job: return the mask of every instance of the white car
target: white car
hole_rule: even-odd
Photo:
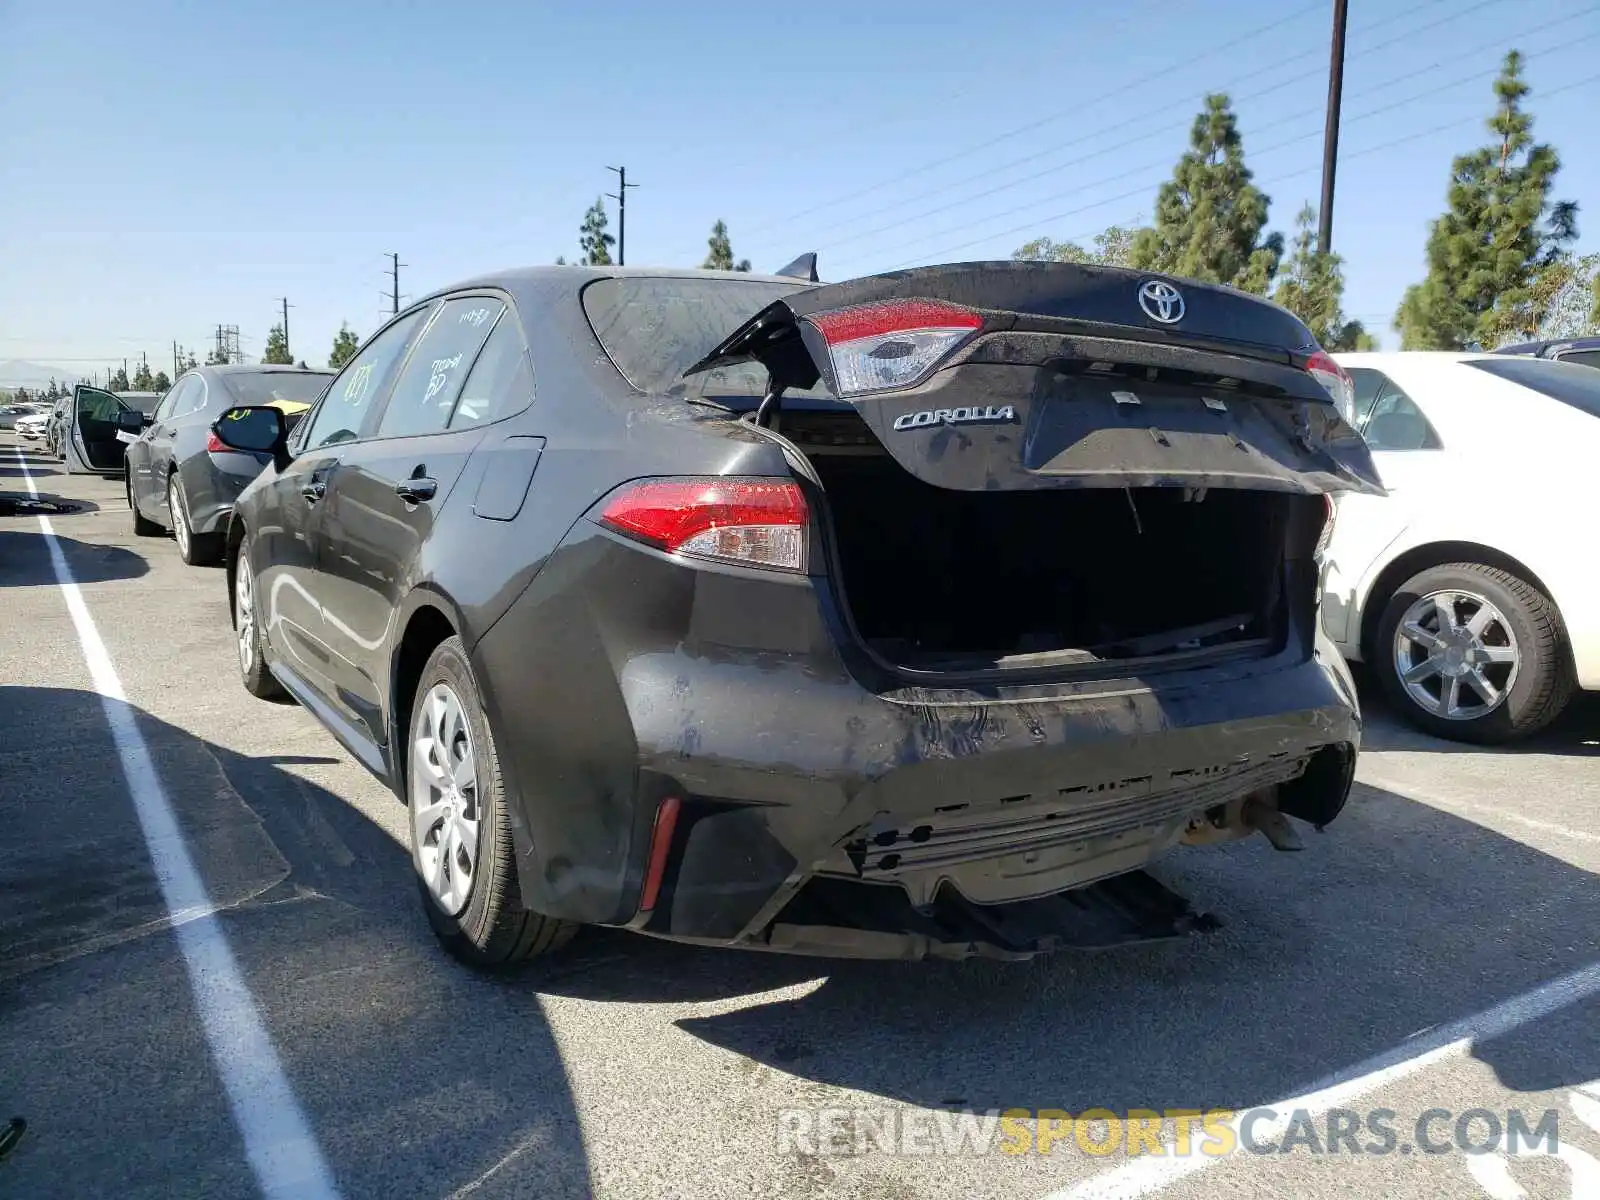
[[[37,440],[43,438],[49,418],[49,410],[17,418],[14,427],[15,431],[20,437],[30,440]]]
[[[1469,742],[1500,742],[1528,734],[1555,720],[1576,689],[1600,690],[1600,555],[1595,554],[1592,518],[1600,466],[1600,370],[1530,357],[1467,353],[1397,352],[1335,355],[1356,386],[1355,423],[1366,438],[1389,496],[1340,495],[1323,564],[1322,623],[1347,659],[1365,662],[1416,725],[1436,735]]]

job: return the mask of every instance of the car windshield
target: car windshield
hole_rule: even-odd
[[[1541,359],[1509,356],[1468,360],[1467,365],[1523,386],[1594,416],[1600,417],[1600,372],[1592,367]]]
[[[671,277],[613,277],[592,282],[582,293],[585,312],[599,342],[628,383],[642,392],[716,399],[738,408],[759,400],[765,391],[769,373],[758,362],[739,363],[704,372],[684,381],[683,373],[758,311],[784,295],[804,289],[804,284],[789,285],[769,281]],[[789,389],[786,398],[831,399],[821,384],[809,390]]]
[[[317,399],[333,377],[332,372],[261,372],[257,373],[230,373],[223,376],[227,389],[235,395],[241,405],[250,406],[290,403],[310,404]]]

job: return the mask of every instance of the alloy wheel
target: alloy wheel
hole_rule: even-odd
[[[174,538],[183,557],[187,560],[190,554],[191,531],[188,525],[180,486],[175,477],[169,484],[168,489],[169,508],[171,513]]]
[[[468,904],[477,867],[482,813],[476,776],[476,760],[472,734],[459,697],[447,682],[435,683],[424,699],[412,745],[410,779],[410,805],[418,864],[425,886],[444,911],[454,917]]]
[[[1424,711],[1446,720],[1463,721],[1484,717],[1501,706],[1514,685],[1522,661],[1514,630],[1503,612],[1483,596],[1463,591],[1441,590],[1419,598],[1407,608],[1395,630],[1392,652],[1393,668],[1408,697]]]
[[[255,663],[256,646],[255,641],[255,616],[253,604],[253,586],[248,567],[242,556],[236,568],[235,597],[235,620],[238,650],[241,668],[246,673],[250,673]]]

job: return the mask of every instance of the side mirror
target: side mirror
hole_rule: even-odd
[[[287,431],[282,410],[267,406],[242,406],[227,409],[212,426],[212,431],[223,444],[231,449],[253,453],[268,453],[281,463],[286,459]]]
[[[118,429],[136,434],[141,432],[149,423],[144,413],[135,409],[122,409],[117,412],[116,423]]]

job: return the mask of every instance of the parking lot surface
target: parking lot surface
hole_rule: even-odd
[[[1579,702],[1551,732],[1516,750],[1485,752],[1413,734],[1371,704],[1357,790],[1343,818],[1297,853],[1275,853],[1264,839],[1168,858],[1157,872],[1222,924],[1188,940],[1018,964],[843,962],[691,949],[608,930],[585,931],[566,952],[505,981],[475,977],[438,950],[416,901],[401,806],[300,709],[251,699],[240,686],[221,570],[183,567],[170,540],[134,537],[120,480],[68,476],[0,434],[0,494],[60,497],[71,511],[0,516],[0,1116],[26,1117],[28,1134],[0,1167],[0,1196],[371,1196],[1033,1198],[1049,1196],[1587,1196],[1600,1177],[1600,704]],[[947,1140],[961,1112],[1306,1108],[1298,1142],[1257,1119],[1254,1145],[1228,1153],[1104,1147],[1115,1126],[1081,1140],[1056,1116],[996,1126],[983,1146]],[[1509,1159],[1484,1148],[1489,1121],[1535,1125],[1554,1112],[1561,1151]],[[1327,1149],[1328,1108],[1359,1114],[1363,1152]],[[1396,1130],[1387,1152],[1368,1126]],[[1414,1137],[1429,1109],[1433,1141]]]

